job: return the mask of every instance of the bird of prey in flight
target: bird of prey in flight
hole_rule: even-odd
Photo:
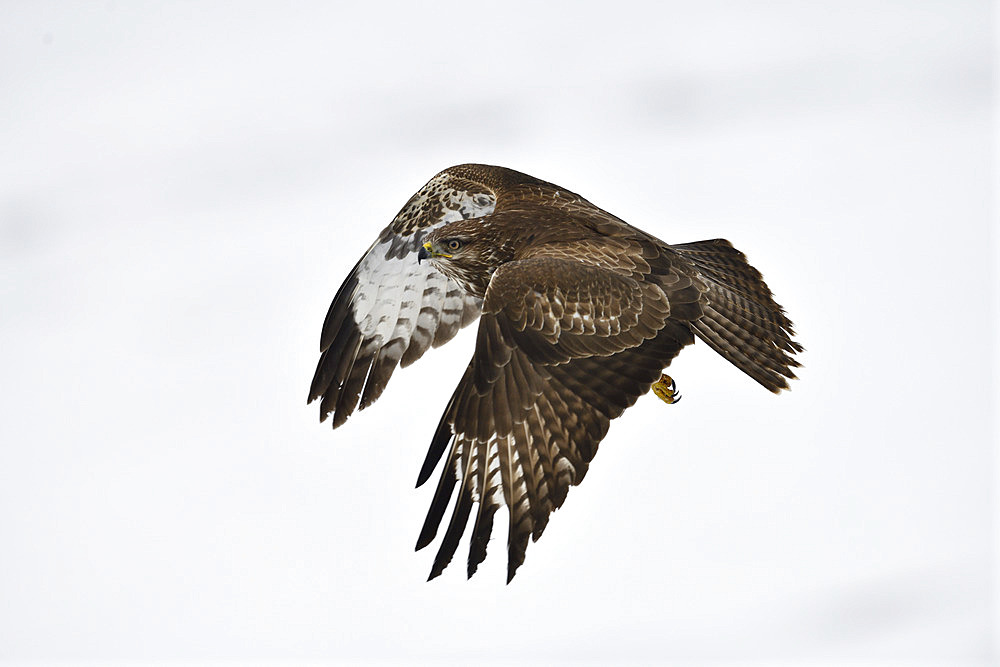
[[[727,241],[719,239],[670,246],[561,187],[503,167],[469,164],[444,169],[414,194],[353,269],[333,299],[323,326],[320,357],[308,398],[320,401],[320,421],[330,417],[336,429],[358,408],[365,408],[380,396],[397,365],[409,366],[430,347],[448,342],[460,328],[480,319],[474,355],[442,416],[417,481],[424,484],[447,450],[446,461],[416,548],[432,543],[456,488],[458,494],[429,578],[435,578],[449,564],[475,509],[468,564],[470,578],[485,557],[495,512],[504,504],[509,513],[507,582],[523,562],[528,541],[540,538],[552,511],[563,505],[569,487],[581,482],[611,422],[652,388],[667,402],[675,399],[672,381],[660,374],[682,348],[698,338],[773,393],[787,388],[801,346],[793,340],[793,326],[756,269]]]

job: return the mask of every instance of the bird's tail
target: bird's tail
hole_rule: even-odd
[[[695,333],[717,352],[766,388],[776,393],[788,387],[787,379],[795,378],[792,368],[801,365],[791,356],[803,350],[802,346],[791,338],[795,334],[791,323],[781,307],[777,304],[759,272],[747,262],[745,255],[723,238],[670,246],[693,263],[708,287],[707,302],[703,316],[691,324]]]

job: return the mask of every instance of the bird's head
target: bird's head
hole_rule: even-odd
[[[461,167],[454,167],[438,174],[413,195],[395,217],[388,231],[401,237],[407,237],[424,229],[460,220],[484,217],[493,213],[496,203],[496,197],[492,190],[484,185],[452,172]]]
[[[508,243],[498,238],[494,231],[496,226],[477,220],[463,220],[440,227],[427,234],[418,255],[418,261],[428,260],[439,271],[460,283],[470,293],[483,298],[492,275],[500,265],[512,259],[513,251]]]

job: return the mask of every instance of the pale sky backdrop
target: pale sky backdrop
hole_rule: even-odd
[[[994,11],[992,3],[944,1],[473,3],[188,3],[2,2],[0,14],[0,659],[11,661],[336,663],[340,662],[786,664],[988,664],[995,656],[995,389]],[[434,549],[412,552],[433,488],[413,488],[430,436],[473,349],[474,329],[396,374],[381,400],[333,432],[305,402],[327,305],[352,265],[412,193],[442,167],[470,161],[505,165],[562,185],[670,243],[727,237],[758,266],[798,327],[804,367],[790,394],[771,395],[700,343],[671,367],[685,400],[670,407],[648,395],[612,426],[583,485],[574,488],[510,586],[504,586],[506,522],[498,520],[486,562],[472,582],[464,579],[465,541],[444,577],[426,584]]]

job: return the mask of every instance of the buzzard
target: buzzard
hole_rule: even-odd
[[[427,481],[445,451],[448,455],[416,548],[432,543],[456,489],[458,495],[429,577],[433,580],[449,564],[475,509],[467,570],[470,578],[485,557],[495,513],[503,503],[509,513],[507,582],[523,562],[528,541],[539,539],[552,512],[563,504],[569,487],[581,482],[611,421],[653,387],[664,400],[673,400],[673,385],[657,381],[677,353],[698,338],[773,393],[787,388],[801,346],[793,340],[792,325],[755,268],[725,239],[670,245],[632,226],[564,188],[504,167],[469,164],[444,169],[414,194],[353,269],[333,300],[322,328],[320,357],[308,398],[320,401],[320,421],[331,416],[334,429],[379,397],[396,367],[414,363],[429,347],[446,343],[461,328],[479,318],[475,353],[442,416],[418,478],[418,487]]]

